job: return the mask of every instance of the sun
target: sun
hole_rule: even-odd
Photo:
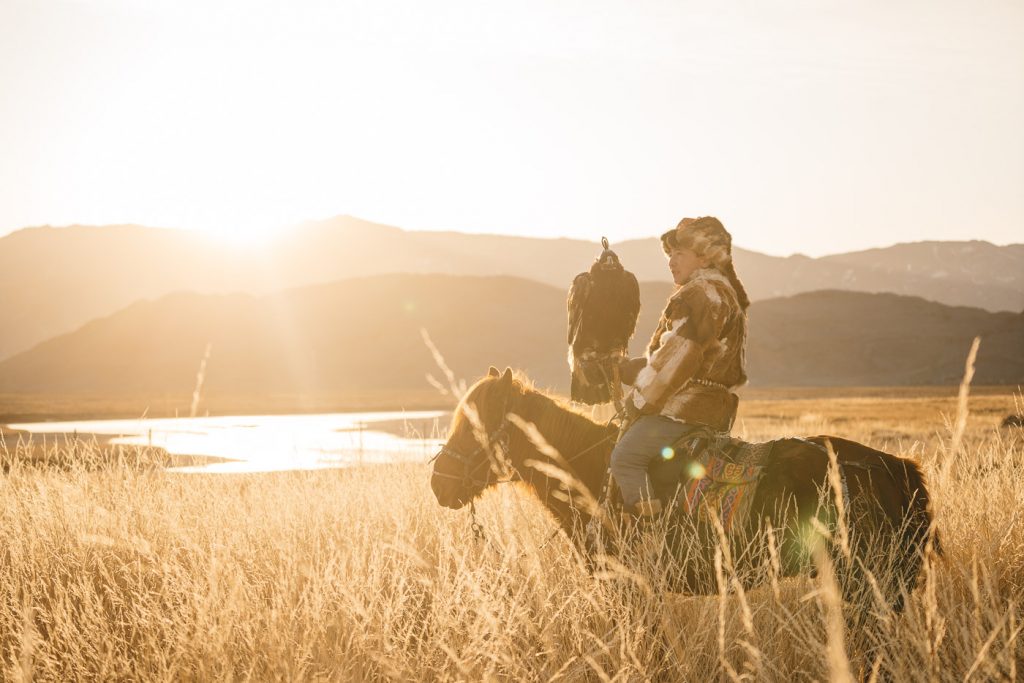
[[[214,226],[200,228],[196,230],[210,241],[220,245],[241,249],[258,249],[266,247],[283,236],[286,232],[286,228],[276,225],[261,224],[253,222],[243,223],[224,223]]]

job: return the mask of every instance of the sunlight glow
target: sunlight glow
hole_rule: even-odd
[[[57,443],[61,434],[114,436],[110,443],[164,448],[172,455],[207,456],[228,461],[204,465],[171,468],[179,472],[257,472],[348,467],[357,465],[402,462],[423,462],[444,442],[436,438],[417,438],[410,434],[401,436],[374,428],[376,423],[403,421],[435,422],[446,414],[439,411],[404,411],[396,412],[204,417],[33,423],[11,425],[11,428],[36,433],[53,434]]]
[[[266,224],[262,224],[257,220],[249,222],[242,222],[230,223],[202,228],[198,230],[204,237],[216,243],[236,248],[261,248],[270,244],[287,233],[288,228],[283,226]]]
[[[483,4],[463,0],[299,3],[99,0],[92,2],[0,2],[0,233],[30,225],[130,223],[203,230],[234,246],[270,240],[274,226],[345,213],[409,229],[447,229],[550,237],[607,235],[614,241],[657,234],[685,213],[720,215],[742,247],[774,254],[821,254],[920,238],[1016,240],[1024,210],[1020,157],[1024,92],[1019,86],[1021,15],[1010,2],[990,12],[974,12],[969,3],[851,3],[821,12],[736,3],[635,5],[617,1]]]

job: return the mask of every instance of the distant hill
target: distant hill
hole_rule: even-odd
[[[525,369],[540,386],[567,390],[564,292],[558,288],[509,276],[385,275],[305,287],[265,296],[180,293],[137,303],[0,363],[0,393],[87,392],[112,395],[141,393],[189,395],[208,342],[212,346],[204,383],[207,393],[300,393],[371,389],[416,390],[424,388],[426,373],[439,374],[418,330],[426,328],[458,377],[473,380],[491,364]],[[757,302],[752,306],[748,358],[752,385],[874,385],[953,384],[959,381],[970,340],[976,333],[983,336],[975,380],[979,385],[1024,383],[1024,315],[948,306],[907,296],[828,291]],[[643,283],[643,307],[633,353],[642,353],[671,284]]]
[[[5,302],[0,330],[0,360],[136,301],[182,290],[206,293],[239,292],[257,294],[347,278],[394,273],[439,273],[459,275],[507,275],[525,278],[566,290],[574,275],[589,266],[599,252],[597,233],[593,242],[445,232],[413,232],[344,216],[330,220],[303,224],[282,240],[260,250],[238,250],[211,243],[187,231],[128,226],[29,228],[0,238],[0,301]],[[999,247],[983,242],[961,243],[919,243],[815,259],[802,256],[780,258],[735,248],[735,261],[753,301],[821,289],[884,291],[920,296],[940,302],[994,310],[1024,311],[1024,244]],[[641,280],[668,282],[666,266],[655,237],[612,245]]]
[[[762,301],[751,306],[749,360],[751,382],[766,385],[796,384],[809,385],[909,385],[958,384],[964,373],[965,360],[974,336],[982,337],[974,383],[1011,385],[1024,383],[1024,314],[990,312],[968,307],[952,307],[918,298],[891,294],[868,294],[839,291],[821,291]]]
[[[419,332],[426,328],[459,377],[471,378],[492,363],[527,367],[542,381],[556,382],[565,364],[565,300],[557,289],[520,278],[390,275],[354,279],[263,296],[180,293],[136,304],[0,363],[0,391],[191,392],[207,342],[212,346],[205,386],[210,391],[310,392],[362,388],[423,388],[426,373],[440,374]]]
[[[0,299],[3,303],[0,328],[0,359],[55,335],[77,328],[93,318],[112,313],[140,299],[159,297],[176,290],[225,291],[236,289],[251,266],[240,262],[191,232],[121,225],[100,227],[36,228],[22,230],[0,238]]]
[[[864,266],[891,273],[910,273],[934,280],[949,280],[981,286],[1004,287],[1012,291],[1021,291],[1024,286],[1024,244],[1013,244],[1001,247],[982,241],[958,242],[926,241],[822,257],[819,261],[856,266]]]

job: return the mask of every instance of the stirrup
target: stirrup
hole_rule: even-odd
[[[621,510],[621,521],[624,529],[636,528],[638,530],[645,530],[651,528],[662,520],[664,513],[664,509],[659,498],[641,500],[634,505],[632,511],[626,510]]]
[[[635,512],[638,517],[644,517],[655,518],[660,517],[663,512],[663,507],[660,499],[656,498],[644,499],[635,504],[634,508]]]

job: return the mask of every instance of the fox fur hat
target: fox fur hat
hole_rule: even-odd
[[[699,256],[706,259],[709,266],[716,269],[727,277],[737,296],[737,300],[744,312],[749,308],[750,301],[743,285],[736,273],[731,253],[732,237],[717,218],[708,216],[697,218],[683,218],[676,227],[661,235],[662,249],[669,255],[674,248],[684,248],[689,249]]]
[[[732,241],[731,235],[717,218],[709,216],[697,218],[683,218],[675,228],[661,235],[662,248],[668,255],[672,249],[681,248],[690,249],[700,257],[706,258],[709,263],[720,270],[725,271],[732,261],[731,245]]]

